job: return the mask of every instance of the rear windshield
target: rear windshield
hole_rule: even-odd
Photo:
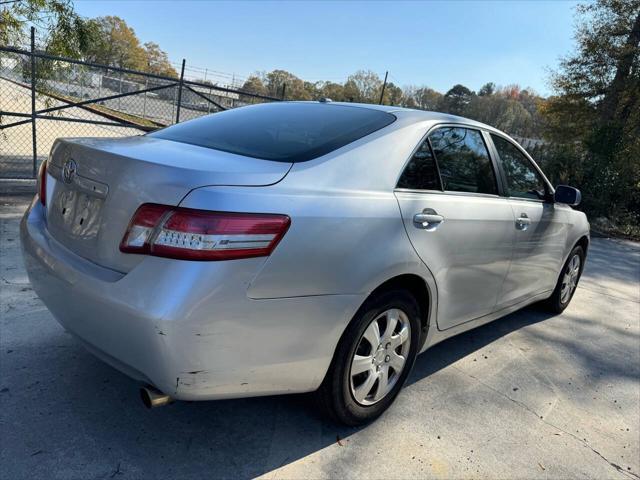
[[[321,156],[346,145],[392,123],[397,117],[385,112],[361,107],[318,103],[269,103],[229,110],[178,124],[149,134],[149,136],[220,150],[236,154],[270,160],[286,162],[302,162]]]

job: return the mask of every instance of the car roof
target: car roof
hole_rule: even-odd
[[[478,127],[505,135],[505,133],[489,125],[467,118],[450,114],[432,111],[428,111],[395,106],[359,103],[345,102],[334,102],[330,101],[310,102],[290,102],[293,103],[317,103],[325,105],[336,105],[363,108],[385,112],[417,122],[426,121],[432,121],[435,123],[455,123]]]

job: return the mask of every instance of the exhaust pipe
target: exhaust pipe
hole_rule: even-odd
[[[173,403],[174,399],[151,386],[147,386],[140,389],[140,396],[144,405],[149,409],[164,406]]]

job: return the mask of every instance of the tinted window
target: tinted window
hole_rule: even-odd
[[[270,103],[229,110],[182,123],[154,132],[149,136],[191,144],[257,158],[287,162],[297,162],[309,160],[321,156],[352,142],[392,123],[396,119],[393,115],[380,111],[366,108],[315,103]]]
[[[435,161],[430,148],[428,140],[425,140],[414,154],[405,169],[398,183],[398,188],[403,188],[425,190],[440,190],[441,188],[438,172]]]
[[[453,191],[492,194],[497,194],[496,178],[487,149],[480,132],[476,130],[456,127],[439,128],[429,136],[439,168],[444,190]]]
[[[498,153],[501,164],[505,174],[507,194],[513,197],[540,199],[544,199],[546,190],[545,183],[539,173],[517,147],[507,140],[492,134],[492,139]]]

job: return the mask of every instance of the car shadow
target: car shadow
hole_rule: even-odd
[[[546,311],[538,305],[531,306],[479,327],[460,334],[446,340],[430,348],[417,358],[412,372],[407,381],[406,385],[410,385],[448,366],[514,331],[518,330],[526,326],[531,325],[547,320],[555,315]]]
[[[7,429],[29,448],[11,457],[6,473],[20,478],[27,470],[43,477],[58,471],[72,477],[116,477],[121,473],[134,477],[173,478],[200,477],[207,471],[214,478],[248,478],[267,473],[333,445],[340,447],[348,444],[350,436],[362,429],[339,426],[319,416],[310,394],[202,402],[180,402],[159,409],[147,410],[137,396],[138,384],[96,359],[64,334],[60,333],[37,347],[41,353],[22,356],[22,368],[35,374],[21,377],[17,382],[30,382],[12,386],[10,391],[25,399],[38,398],[36,402],[3,396],[3,408],[13,409],[19,421]],[[513,331],[549,318],[549,314],[532,307],[441,343],[419,357],[408,383],[415,383]]]

